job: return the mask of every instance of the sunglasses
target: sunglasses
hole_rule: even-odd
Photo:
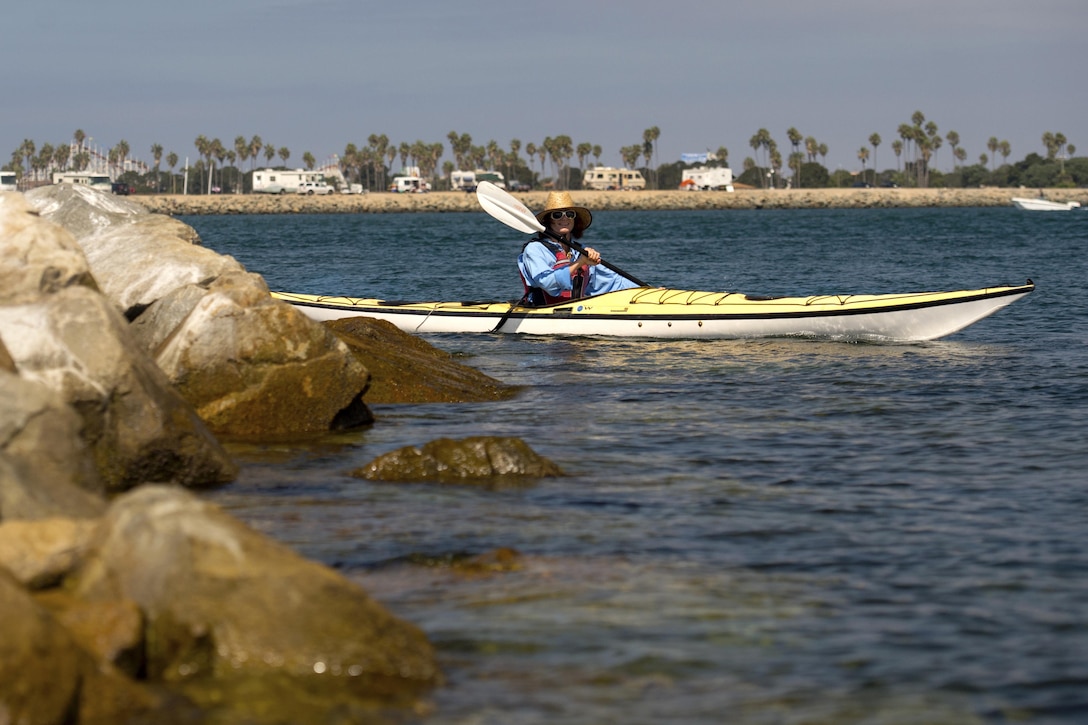
[[[569,219],[574,219],[576,216],[576,212],[568,210],[569,211],[554,211],[550,213],[550,219],[555,220],[559,220],[565,217]]]

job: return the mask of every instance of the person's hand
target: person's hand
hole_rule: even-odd
[[[601,258],[600,255],[594,248],[586,247],[584,250],[584,257],[588,258],[590,264],[594,266],[599,264]]]

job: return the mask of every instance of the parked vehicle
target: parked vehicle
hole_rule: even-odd
[[[715,190],[734,191],[732,170],[728,167],[707,167],[694,167],[683,171],[683,177],[679,188],[682,190],[703,191]]]
[[[645,188],[646,183],[640,171],[628,169],[620,169],[609,167],[598,167],[585,170],[583,178],[583,188],[590,190],[640,190]]]
[[[298,194],[309,195],[327,195],[333,193],[333,188],[323,181],[306,181],[300,183],[297,192]]]
[[[477,169],[473,171],[453,171],[451,174],[451,189],[469,192],[474,192],[481,181],[488,181],[500,188],[506,188],[504,175],[500,172],[492,170],[487,170]]]
[[[87,172],[79,172],[69,171],[67,172],[54,172],[53,177],[54,184],[67,183],[86,186],[106,192],[111,192],[113,183],[109,175],[103,173]]]
[[[327,183],[324,172],[299,169],[293,170],[281,170],[265,168],[256,170],[252,177],[252,188],[255,193],[261,193],[282,194],[298,192],[301,185],[306,182],[316,182]]]
[[[389,191],[396,193],[424,193],[430,191],[430,183],[417,176],[398,176],[393,179],[389,186]]]
[[[119,182],[113,182],[111,185],[111,193],[118,195],[128,195],[135,194],[135,188],[127,183]]]
[[[0,171],[0,191],[17,191],[17,179],[15,171]]]

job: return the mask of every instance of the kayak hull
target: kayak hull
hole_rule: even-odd
[[[497,332],[521,334],[694,339],[726,339],[793,336],[851,340],[925,341],[948,336],[990,315],[1032,292],[1035,285],[1029,280],[1024,284],[955,291],[873,295],[832,295],[801,297],[761,298],[738,293],[690,291],[665,288],[637,288],[541,307],[521,307],[509,302],[487,301],[436,302],[400,302],[372,299],[273,292],[273,296],[295,306],[312,319],[323,321],[358,316],[387,320],[402,330],[415,333],[478,333]]]

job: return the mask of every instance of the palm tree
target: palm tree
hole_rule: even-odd
[[[960,141],[960,136],[955,130],[951,130],[946,134],[945,138],[950,145],[954,160],[953,171],[956,167],[955,160],[959,160],[958,148]]]
[[[525,147],[528,159],[527,165],[529,166],[530,174],[532,174],[532,164],[536,154],[537,150],[535,143],[529,141]]]
[[[869,151],[868,147],[863,146],[858,150],[857,155],[862,164],[862,174],[861,174],[863,181],[865,178],[866,163],[869,156]]]
[[[881,144],[882,140],[879,134],[874,132],[870,136],[868,140],[873,149],[873,160],[874,182],[876,181],[876,175],[878,171],[877,156],[877,147]]]
[[[460,170],[462,166],[462,155],[459,142],[460,136],[455,130],[451,130],[447,135],[447,139],[450,143],[452,152],[455,159],[455,164],[458,168],[454,170]]]
[[[120,167],[120,172],[121,174],[125,173],[125,162],[129,155],[130,149],[128,142],[122,139],[117,145],[118,159]]]
[[[896,157],[897,163],[897,172],[901,171],[900,166],[900,158],[904,148],[904,140],[896,140],[892,142],[891,147]]]
[[[253,164],[254,170],[257,163],[259,155],[263,146],[263,141],[259,135],[255,135],[250,139],[249,146],[250,157],[253,160]]]
[[[53,157],[54,163],[59,170],[63,171],[67,169],[71,156],[71,145],[66,143],[57,146],[54,150]]]
[[[276,154],[276,149],[274,145],[270,144],[264,144],[264,155],[266,159],[266,163],[270,166]]]
[[[215,138],[212,143],[212,147],[211,151],[215,158],[219,162],[220,176],[220,187],[223,183],[223,174],[224,162],[228,156],[227,152],[220,139]],[[212,170],[214,173],[214,165]]]
[[[160,144],[154,143],[150,148],[153,158],[155,166],[155,192],[161,192],[159,175],[160,171],[160,166],[163,154],[163,148]]]
[[[1003,159],[1003,163],[1007,163],[1007,159],[1011,152],[1011,146],[1008,140],[1002,140],[998,145],[998,152],[1002,155]]]
[[[728,158],[729,152],[726,146],[719,146],[715,153],[715,155],[719,162],[725,166],[728,166]]]
[[[178,155],[172,151],[167,154],[166,159],[169,169],[170,167],[171,187],[171,194],[176,193],[176,178],[173,171],[179,160]]]
[[[313,170],[316,163],[315,158],[311,152],[307,151],[303,155],[303,162],[307,170]]]
[[[549,146],[551,142],[550,138],[546,137],[543,143],[538,146],[536,150],[537,157],[539,158],[541,167],[541,177],[543,177],[545,172],[545,161]]]
[[[210,156],[210,142],[205,136],[201,134],[194,141],[194,145],[198,152],[198,156],[202,158]],[[210,181],[209,183],[209,189],[210,187]]]
[[[28,172],[33,168],[32,163],[33,158],[36,151],[36,145],[34,141],[30,139],[25,139],[19,148],[19,151],[26,161],[25,167]]]
[[[656,152],[656,143],[660,136],[660,129],[656,126],[652,126],[643,132],[644,150],[644,154],[646,158],[648,169],[653,172],[650,161]],[[656,188],[657,183],[656,178],[656,173],[654,173],[653,187]]]
[[[793,154],[799,154],[799,148],[803,139],[803,135],[794,127],[790,127],[787,131],[787,137],[793,148]],[[794,183],[798,189],[801,185],[800,178],[800,163],[793,164],[793,155],[791,155],[789,167],[794,169],[795,175]]]
[[[509,158],[511,168],[507,170],[508,178],[513,178],[514,174],[516,174],[519,163],[519,154],[521,147],[521,143],[520,139],[515,138],[510,140],[510,154]]]
[[[651,188],[652,186],[651,162],[653,155],[653,143],[649,140],[644,140],[642,147],[642,152],[645,162],[647,170],[647,177],[649,177],[651,181]]]
[[[986,146],[991,153],[990,157],[991,161],[991,173],[993,170],[993,161],[995,158],[999,146],[999,142],[997,138],[993,136],[988,139]]]
[[[291,155],[290,150],[285,146],[283,146],[278,149],[278,154],[282,161],[284,166],[286,167],[287,161]]]
[[[576,153],[579,160],[579,166],[584,172],[586,165],[586,159],[592,154],[592,145],[586,141],[577,145],[576,149]]]

